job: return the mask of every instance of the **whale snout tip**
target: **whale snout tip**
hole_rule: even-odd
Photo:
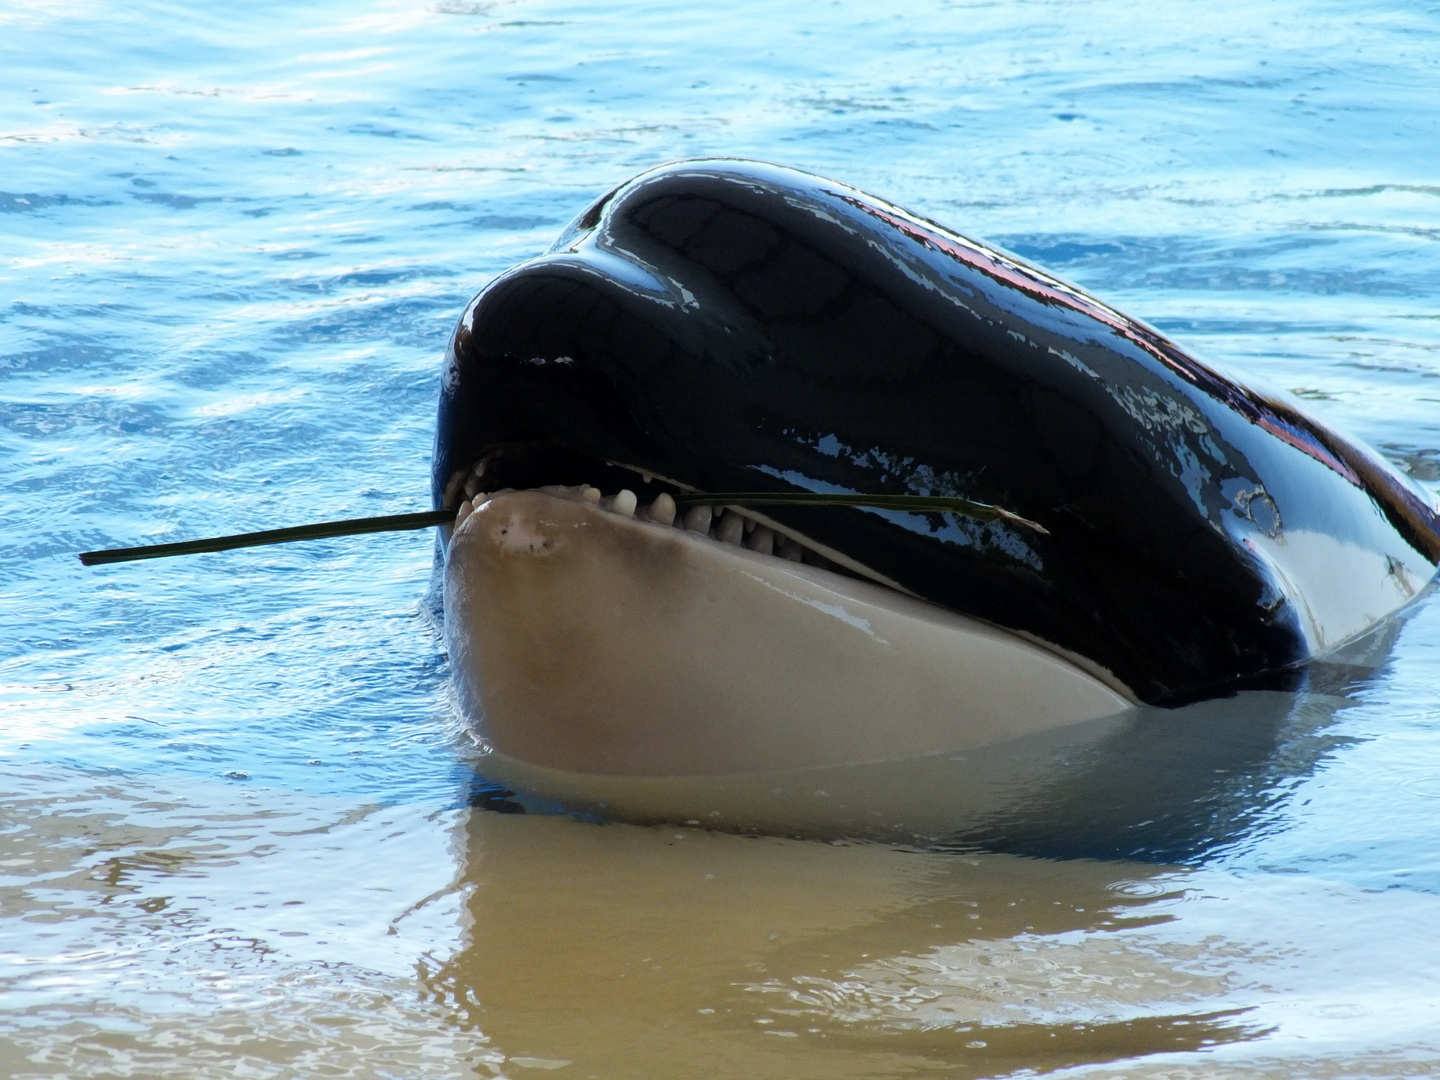
[[[626,491],[620,494],[630,496],[628,504],[620,495],[602,505],[598,488],[578,487],[535,490],[506,491],[489,495],[477,495],[471,507],[462,506],[450,544],[475,545],[491,558],[504,559],[548,558],[561,554],[576,541],[584,542],[577,534],[593,534],[600,525],[614,525],[634,517],[634,495]]]
[[[564,547],[563,528],[557,529],[554,523],[524,513],[518,509],[502,510],[492,514],[482,513],[475,515],[476,525],[497,555],[521,557],[549,557]]]

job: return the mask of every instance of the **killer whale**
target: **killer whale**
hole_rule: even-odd
[[[459,609],[514,571],[515,536],[526,534],[529,555],[603,527],[574,491],[634,491],[624,510],[681,491],[823,491],[950,495],[998,506],[1044,526],[1037,532],[1010,521],[854,508],[774,507],[755,520],[830,560],[802,574],[832,599],[805,594],[809,607],[883,603],[871,589],[923,607],[902,614],[989,642],[995,634],[1017,646],[990,667],[1057,660],[1089,683],[1057,681],[1032,707],[1091,692],[1076,717],[1102,717],[1134,703],[1179,705],[1289,672],[1367,631],[1421,593],[1440,563],[1440,511],[1377,453],[1321,424],[1285,395],[1248,385],[1189,354],[1160,333],[1023,261],[844,185],[776,165],[725,159],[669,164],[624,183],[577,216],[548,253],[499,276],[469,304],[453,333],[443,371],[432,478],[434,506],[484,507],[446,539],[446,628],[466,719],[503,756],[501,713],[523,711],[497,687],[519,666],[532,688],[566,678],[566,664],[602,638],[609,653],[585,678],[630,662],[614,641],[643,628],[674,678],[726,660],[722,642],[668,634],[664,602],[651,602],[638,626],[623,594],[586,598],[592,609],[565,622],[545,611],[590,580],[581,566],[535,606],[493,589],[462,614]],[[623,708],[584,736],[601,772],[625,771],[603,748]],[[493,549],[485,570],[454,541],[484,533]],[[620,545],[626,573],[664,561]],[[678,719],[660,717],[629,745],[641,747]],[[691,566],[684,587],[701,596],[708,571]],[[644,685],[636,683],[624,708],[644,713]],[[570,501],[561,511],[532,493],[538,488]],[[769,617],[747,607],[740,634]],[[765,576],[753,558],[735,581]],[[718,740],[689,754],[725,757]],[[756,596],[792,588],[766,578]],[[803,737],[826,738],[818,720]],[[510,731],[538,721],[516,715]]]

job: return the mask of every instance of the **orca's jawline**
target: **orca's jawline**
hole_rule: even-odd
[[[501,487],[581,483],[636,487],[636,470],[700,491],[820,491],[948,495],[1004,507],[1045,527],[1046,536],[1006,523],[847,508],[774,507],[775,522],[929,602],[1083,658],[1152,703],[1206,694],[1297,664],[1365,630],[1422,590],[1440,556],[1440,524],[1435,509],[1378,456],[1330,431],[1291,402],[1257,392],[1215,372],[1154,331],[1039,270],[845,186],[775,166],[725,160],[679,163],[638,176],[580,216],[550,253],[500,276],[470,304],[453,336],[442,390],[433,477],[435,505],[458,502],[458,484],[483,458],[511,471]]]
[[[708,537],[709,507],[693,507],[685,524],[658,521],[625,491],[605,500],[595,488],[553,488],[492,493],[459,517],[447,551],[444,614],[462,712],[481,741],[510,758],[569,773],[665,776],[773,772],[957,752],[1125,713],[1134,702],[1065,659],[1015,636],[854,576],[842,576],[791,546],[773,551],[766,525],[745,533],[742,516],[728,510]],[[661,496],[662,518],[670,518],[674,503]]]

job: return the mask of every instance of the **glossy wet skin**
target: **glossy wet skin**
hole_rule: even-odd
[[[776,519],[925,599],[1086,658],[1147,701],[1177,701],[1290,667],[1360,631],[1410,600],[1432,575],[1440,550],[1436,510],[1378,457],[1320,426],[1287,401],[1252,391],[1197,362],[1163,337],[1039,271],[838,184],[777,167],[729,160],[672,165],[637,178],[580,216],[549,254],[501,277],[474,301],[455,332],[443,386],[434,470],[436,503],[445,503],[452,477],[499,447],[560,446],[600,470],[610,463],[704,490],[811,490],[951,494],[1001,506],[1045,525],[1047,536],[1006,524],[844,509],[776,509]],[[513,486],[597,480],[545,475],[542,471]]]

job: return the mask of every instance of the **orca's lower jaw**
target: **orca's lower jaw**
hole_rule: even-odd
[[[463,501],[447,546],[444,578],[445,626],[460,711],[474,735],[499,758],[564,773],[642,776],[696,776],[795,770],[972,750],[1123,712],[1134,701],[1059,655],[1015,635],[864,579],[864,566],[836,566],[810,544],[761,517],[730,508],[714,519],[706,506],[680,512],[661,481],[631,474],[644,492],[579,483],[517,487],[523,469],[498,467],[503,455],[450,483],[445,495]],[[497,478],[507,482],[501,491],[483,491]]]

